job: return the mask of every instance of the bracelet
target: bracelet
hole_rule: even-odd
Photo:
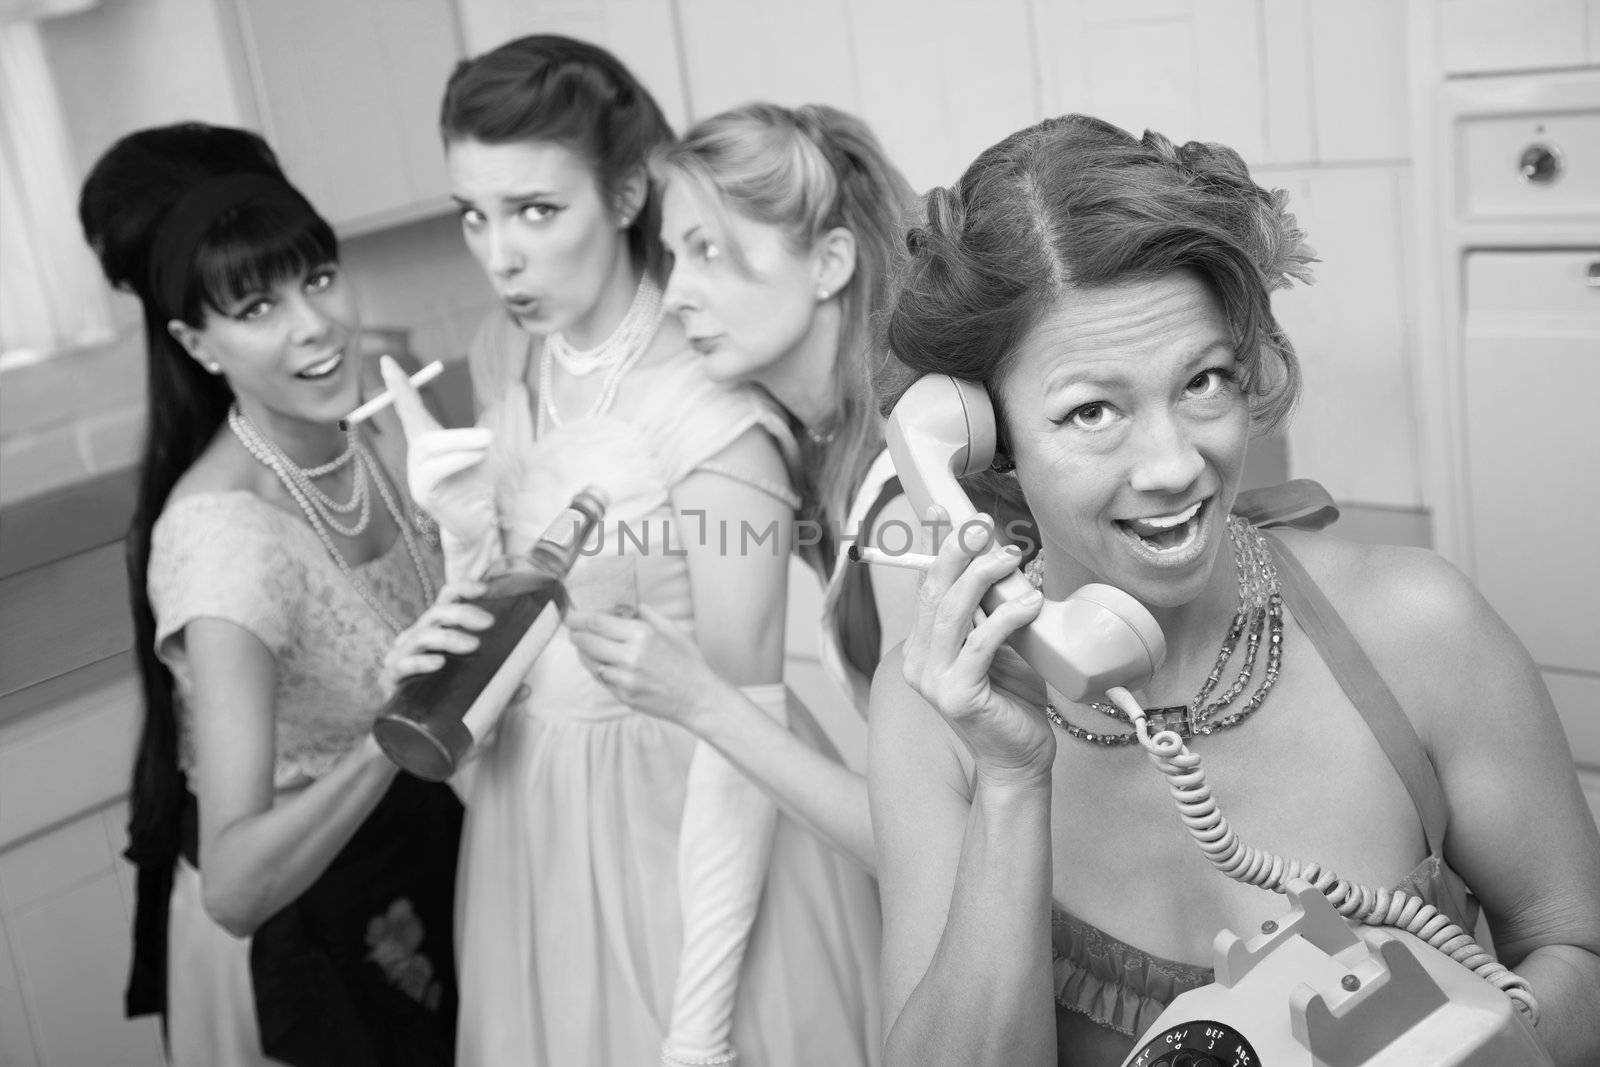
[[[706,1056],[690,1056],[674,1052],[664,1044],[661,1051],[661,1060],[663,1067],[722,1067],[735,1063],[738,1057],[737,1052],[730,1047],[727,1051]]]

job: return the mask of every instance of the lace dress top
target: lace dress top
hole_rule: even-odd
[[[191,771],[195,757],[192,736],[192,672],[184,644],[184,627],[197,618],[220,618],[250,631],[271,653],[276,663],[274,787],[281,789],[302,785],[321,776],[369,730],[378,707],[380,667],[394,636],[352,585],[306,522],[243,490],[191,494],[169,502],[153,528],[147,587],[156,623],[155,650],[176,679],[180,728],[180,766]],[[409,624],[427,605],[401,537],[386,552],[352,569],[395,617]]]

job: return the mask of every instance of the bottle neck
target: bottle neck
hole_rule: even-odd
[[[563,578],[569,573],[581,553],[583,547],[600,521],[600,513],[581,498],[567,507],[547,529],[531,549],[529,556],[534,566],[555,578]]]

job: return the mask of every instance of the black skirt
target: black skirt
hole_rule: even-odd
[[[428,1067],[454,1063],[457,987],[454,974],[453,895],[463,808],[449,787],[401,774],[331,865],[304,894],[265,922],[251,938],[250,966],[261,1041],[266,1055],[298,1067]]]
[[[251,937],[250,970],[263,1053],[296,1067],[430,1067],[453,1063],[457,1004],[453,936],[454,882],[463,811],[450,787],[401,774],[323,874],[302,896],[267,920]],[[126,1000],[129,1015],[166,1012],[168,910],[175,859],[129,852],[139,868],[133,961]],[[198,808],[192,793],[183,791],[177,849],[197,869]]]

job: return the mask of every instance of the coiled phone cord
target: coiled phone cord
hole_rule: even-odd
[[[1232,879],[1284,894],[1291,879],[1303,879],[1322,893],[1341,916],[1368,925],[1397,927],[1419,938],[1503,991],[1532,1024],[1539,1020],[1538,1004],[1526,981],[1504,966],[1438,909],[1415,896],[1386,888],[1376,890],[1350,882],[1316,863],[1291,860],[1242,843],[1213,798],[1198,756],[1190,751],[1176,732],[1164,729],[1152,735],[1144,711],[1125,687],[1112,687],[1106,695],[1133,723],[1140,745],[1165,776],[1184,823],[1213,866]]]

